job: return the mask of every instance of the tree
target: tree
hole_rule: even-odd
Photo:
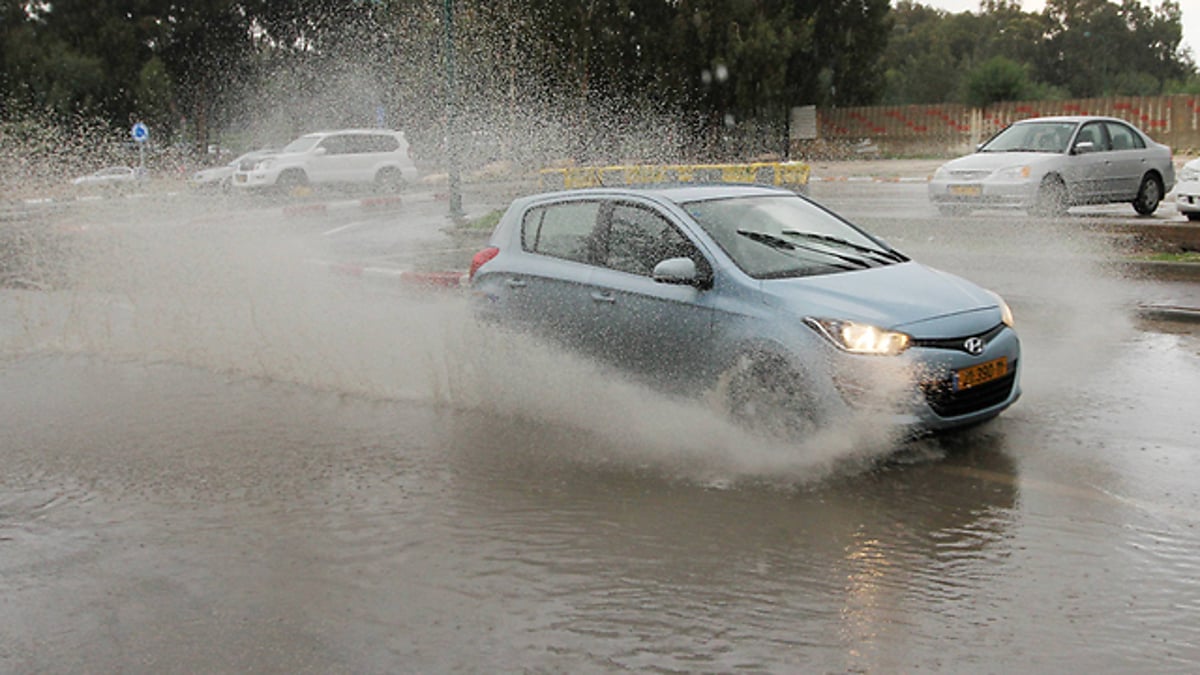
[[[1012,60],[1002,56],[996,56],[974,68],[967,76],[965,102],[975,107],[985,107],[996,102],[1021,100],[1026,98],[1029,88],[1028,77],[1024,67]]]

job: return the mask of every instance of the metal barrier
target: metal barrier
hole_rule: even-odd
[[[799,162],[759,162],[736,164],[656,165],[623,165],[599,167],[577,167],[540,170],[539,182],[542,189],[546,190],[662,184],[735,183],[769,185],[784,187],[802,193],[807,193],[811,168],[808,164]]]

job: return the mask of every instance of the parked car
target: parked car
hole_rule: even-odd
[[[892,423],[916,432],[961,427],[990,419],[1013,404],[1019,396],[1020,347],[1010,310],[999,296],[959,277],[924,266],[807,198],[773,186],[705,186],[650,188],[601,188],[541,194],[514,200],[501,219],[485,248],[474,256],[469,273],[473,304],[484,325],[508,326],[542,336],[618,367],[667,390],[707,397],[714,392],[732,418],[754,429],[791,435],[829,424],[855,408],[878,405],[877,395],[895,385],[885,403]]]
[[[1175,178],[1170,147],[1155,142],[1141,130],[1124,121],[1108,117],[1066,116],[1033,118],[1016,122],[1002,130],[971,154],[948,162],[939,168],[928,184],[929,198],[942,214],[962,212],[975,208],[1016,207],[1038,215],[1057,215],[1074,205],[1129,202],[1141,216],[1154,213],[1163,197],[1173,188]]]
[[[270,149],[264,149],[245,153],[224,165],[200,170],[194,173],[190,181],[191,187],[199,189],[227,189],[231,187],[233,176],[240,164],[255,161],[266,157],[278,151]]]
[[[417,169],[408,153],[408,144],[402,132],[378,130],[341,130],[308,134],[296,139],[273,155],[241,161],[234,174],[233,184],[239,188],[254,188],[275,187],[286,189],[309,184],[375,184],[383,190],[396,190],[417,179]]]
[[[1194,159],[1184,164],[1180,171],[1175,189],[1176,209],[1192,221],[1200,220],[1200,159]]]
[[[101,187],[112,188],[132,186],[142,179],[143,171],[126,166],[111,166],[99,170],[93,173],[75,178],[71,184],[80,187]]]

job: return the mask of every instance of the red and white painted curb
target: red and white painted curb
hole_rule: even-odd
[[[283,216],[322,215],[334,212],[355,210],[364,211],[384,211],[403,207],[404,199],[398,195],[387,195],[335,202],[320,202],[295,204],[283,206]]]

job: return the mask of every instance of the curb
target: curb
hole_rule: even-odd
[[[1200,308],[1196,308],[1172,305],[1139,305],[1136,310],[1143,318],[1193,323],[1200,323]]]
[[[828,182],[837,183],[841,182],[874,183],[925,183],[929,182],[929,177],[907,176],[900,177],[892,176],[811,176],[808,182]]]
[[[309,261],[336,274],[357,278],[370,278],[398,282],[403,285],[430,290],[457,289],[467,286],[467,273],[455,271],[419,271],[385,267],[376,267],[351,263],[341,263],[316,260]]]
[[[320,202],[289,205],[282,208],[282,215],[287,216],[316,215],[324,215],[331,212],[356,210],[361,211],[385,211],[400,208],[405,204],[402,197],[398,195],[388,195],[336,202]]]

